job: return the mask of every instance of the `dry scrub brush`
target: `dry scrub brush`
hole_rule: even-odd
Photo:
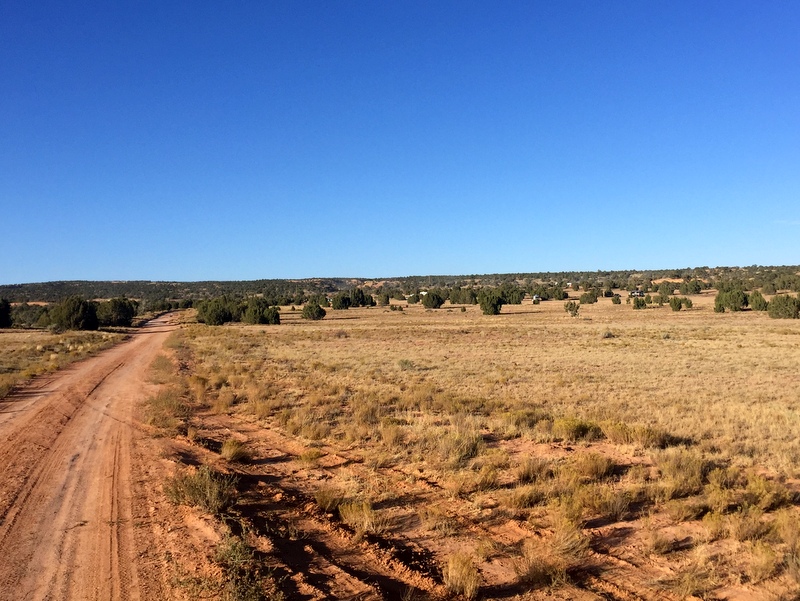
[[[207,466],[202,466],[196,470],[188,470],[177,474],[166,483],[164,490],[169,500],[176,504],[182,504],[196,506],[212,514],[220,514],[233,505],[237,497],[234,477],[216,472]]]

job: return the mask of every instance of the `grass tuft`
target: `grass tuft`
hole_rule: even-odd
[[[165,486],[165,493],[170,501],[176,504],[196,506],[214,515],[219,515],[234,504],[237,496],[234,477],[217,473],[207,466],[203,466],[195,471],[180,473],[169,480]]]
[[[236,439],[226,439],[221,448],[221,457],[231,462],[238,462],[242,463],[251,460],[251,453],[247,447],[246,444]]]
[[[465,553],[453,553],[449,558],[443,570],[443,578],[446,589],[454,594],[461,595],[468,599],[472,599],[476,597],[481,583],[481,578],[472,556]]]

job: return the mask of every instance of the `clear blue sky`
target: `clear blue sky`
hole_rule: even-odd
[[[539,1],[499,2],[432,1],[72,2],[6,0],[0,4],[0,284],[73,279],[244,279],[331,276],[386,276],[800,263],[800,2]]]

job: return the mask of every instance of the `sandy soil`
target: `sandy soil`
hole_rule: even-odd
[[[158,563],[150,558],[154,544],[154,529],[146,516],[151,505],[143,474],[151,459],[152,445],[136,425],[135,410],[148,391],[146,371],[169,333],[175,328],[168,316],[153,321],[126,342],[60,372],[36,380],[0,403],[0,557],[0,600],[58,600],[77,599],[128,600],[162,598],[164,578]]]

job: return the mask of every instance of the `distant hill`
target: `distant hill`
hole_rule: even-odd
[[[237,296],[262,295],[279,304],[299,304],[312,295],[333,293],[359,286],[372,290],[400,289],[409,293],[434,287],[470,287],[493,286],[512,281],[524,287],[539,282],[551,282],[564,286],[575,283],[602,285],[612,284],[617,289],[665,279],[676,281],[698,279],[708,282],[737,279],[744,281],[751,287],[770,287],[800,291],[800,266],[751,266],[747,267],[702,267],[677,269],[576,272],[541,272],[473,275],[440,275],[369,278],[266,279],[243,281],[210,281],[188,282],[141,281],[62,281],[0,285],[0,298],[5,298],[14,303],[27,302],[56,302],[75,294],[90,299],[105,299],[124,296],[129,298],[145,300],[194,300],[224,295]]]

